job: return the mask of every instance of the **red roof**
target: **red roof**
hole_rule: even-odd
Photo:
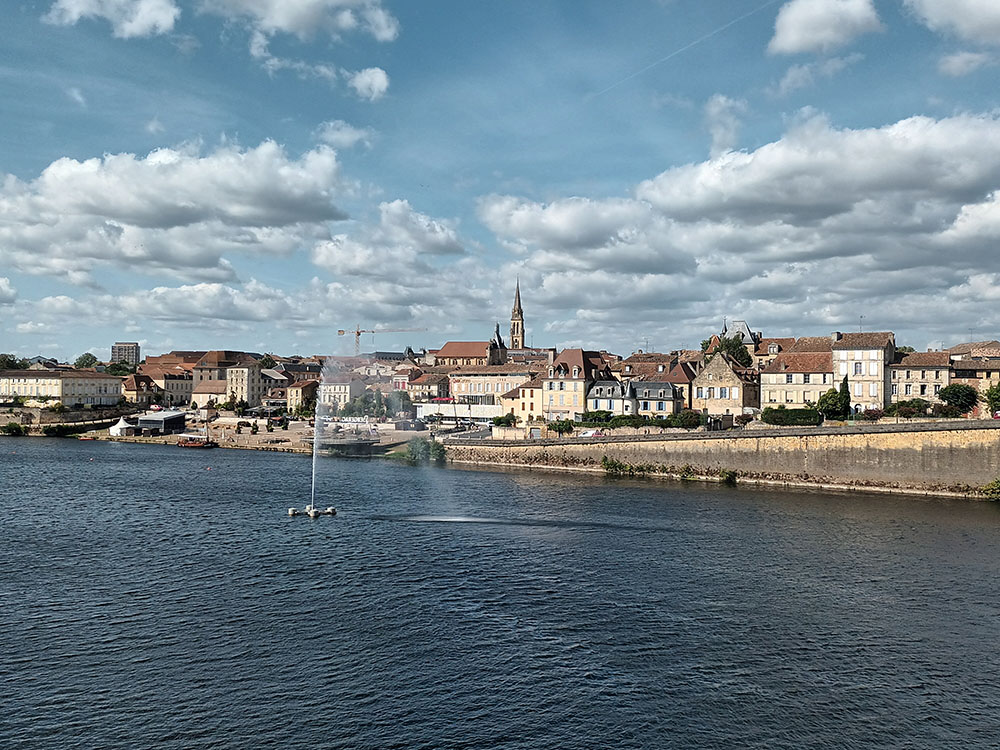
[[[449,341],[436,354],[436,358],[479,358],[488,357],[491,342],[475,341],[468,342],[464,341]]]
[[[761,371],[766,374],[799,373],[833,373],[833,365],[832,352],[786,352],[779,355]]]

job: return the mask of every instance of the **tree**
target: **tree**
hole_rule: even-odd
[[[850,397],[848,381],[846,375],[839,390],[832,388],[820,396],[817,402],[816,409],[829,419],[845,419],[849,413],[850,407]]]
[[[956,383],[942,388],[938,394],[939,398],[947,404],[960,410],[962,414],[968,413],[976,404],[979,399],[979,394],[976,389],[968,385]]]
[[[28,363],[26,359],[18,359],[15,355],[7,353],[0,353],[0,370],[16,370],[25,369],[28,367]]]
[[[842,418],[846,418],[851,413],[851,396],[848,378],[846,374],[842,381],[839,392],[840,411]]]
[[[572,432],[574,428],[574,424],[572,420],[566,419],[548,423],[548,428],[559,435],[563,435]]]
[[[258,363],[262,369],[271,369],[275,367],[276,363],[272,355],[268,353],[261,358]]]
[[[126,376],[135,373],[136,368],[124,361],[110,364],[104,369],[106,373],[117,376]]]
[[[982,401],[986,403],[991,415],[995,414],[998,411],[1000,411],[1000,384],[994,384],[983,392],[981,396]]]
[[[744,367],[751,367],[753,364],[753,358],[746,348],[740,335],[730,337],[724,337],[720,338],[719,343],[713,354],[721,352],[725,354]]]
[[[508,427],[512,427],[516,426],[517,418],[513,413],[508,413],[501,416],[494,417],[492,421],[495,426]]]
[[[86,352],[78,357],[74,362],[74,368],[79,369],[91,368],[98,363],[97,357],[90,352]]]
[[[910,346],[901,346],[896,348],[896,353],[914,353],[915,351],[914,347]]]

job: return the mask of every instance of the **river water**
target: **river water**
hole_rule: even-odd
[[[331,459],[320,462],[317,504],[338,506],[337,518],[287,518],[286,509],[308,503],[311,463],[297,455],[0,437],[0,748],[409,748],[996,747],[1000,736],[1000,506],[983,503],[630,480],[558,474],[477,471]]]

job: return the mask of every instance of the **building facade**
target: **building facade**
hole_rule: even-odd
[[[0,372],[0,400],[8,401],[18,396],[28,401],[35,400],[61,403],[69,408],[79,405],[96,406],[113,406],[118,404],[122,397],[122,378],[104,373],[87,370],[10,370]]]
[[[780,354],[761,371],[761,395],[760,404],[762,408],[784,405],[789,408],[803,408],[816,404],[821,396],[832,388],[837,388],[834,380],[832,351],[825,352],[787,352]]]
[[[884,409],[888,403],[891,390],[889,365],[893,362],[895,355],[895,341],[893,332],[844,333],[834,331],[831,335],[831,346],[836,377],[840,380],[847,375],[851,397],[851,407],[856,412],[872,409]]]
[[[919,398],[932,403],[942,403],[937,393],[951,383],[951,360],[948,352],[914,352],[897,356],[896,361],[890,365],[890,385],[889,402],[894,403]]]
[[[548,420],[576,419],[581,413],[587,410],[587,397],[591,385],[598,380],[609,381],[614,379],[608,364],[599,352],[577,349],[564,349],[543,375],[543,413]]]
[[[743,414],[760,408],[760,373],[754,368],[744,368],[722,353],[714,354],[692,381],[693,395],[691,409],[713,416]]]
[[[138,342],[115,342],[111,348],[111,363],[117,363],[124,362],[134,367],[140,363],[141,359],[140,346]]]

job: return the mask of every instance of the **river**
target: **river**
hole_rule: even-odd
[[[311,462],[298,455],[27,438],[0,438],[0,748],[490,748],[517,749],[740,747],[995,747],[1000,733],[1000,507],[990,503],[850,493],[791,491],[557,474],[406,466],[385,461],[323,460],[319,464],[318,504],[338,507],[337,518],[288,518],[286,508],[308,503]]]

